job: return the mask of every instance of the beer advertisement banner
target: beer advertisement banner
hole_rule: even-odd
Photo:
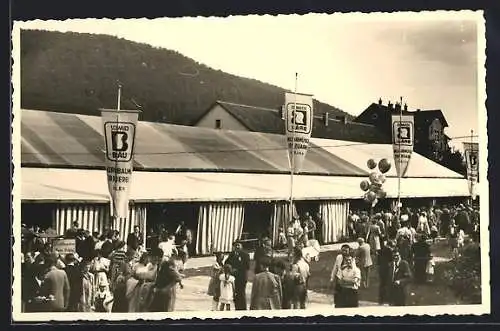
[[[286,127],[286,132],[290,167],[294,173],[299,173],[306,155],[309,145],[309,141],[311,136],[313,123],[313,100],[312,95],[301,94],[286,92],[285,97]]]
[[[121,110],[101,110],[106,152],[106,169],[109,192],[110,192],[112,208],[112,216],[119,218],[128,218],[129,212],[129,196],[133,169],[134,147],[137,123],[139,114],[137,111]]]
[[[467,171],[467,176],[469,183],[469,192],[474,200],[476,196],[476,185],[478,181],[479,175],[478,176],[479,168],[479,161],[478,157],[479,149],[478,143],[464,142],[464,148],[465,156]]]
[[[414,142],[414,119],[413,115],[400,115],[394,114],[392,117],[392,138],[395,167],[398,177],[404,177],[406,174],[413,150]]]

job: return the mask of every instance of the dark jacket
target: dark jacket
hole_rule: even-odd
[[[80,300],[82,293],[82,286],[83,282],[82,275],[80,268],[74,265],[66,265],[65,271],[68,279],[70,288],[70,292],[68,304],[68,311],[74,312],[78,312],[78,304]]]
[[[127,245],[134,250],[137,250],[138,247],[142,245],[143,245],[143,237],[141,233],[139,233],[137,237],[135,233],[130,233],[127,238]]]
[[[231,252],[225,262],[225,264],[230,264],[233,270],[233,276],[235,277],[235,281],[238,282],[246,283],[248,279],[248,271],[250,268],[250,259],[249,254],[243,251],[237,252]]]
[[[388,278],[391,284],[390,288],[389,299],[391,305],[396,306],[406,306],[406,287],[411,280],[412,276],[410,267],[407,261],[401,260],[396,268],[393,261],[390,265]],[[395,284],[397,280],[400,284]]]

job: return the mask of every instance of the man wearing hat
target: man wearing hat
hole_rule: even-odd
[[[242,242],[238,240],[233,243],[233,251],[229,255],[225,262],[225,264],[231,265],[234,278],[235,276],[235,310],[247,310],[246,293],[246,287],[248,280],[248,272],[250,268],[250,258],[248,252],[243,251]]]

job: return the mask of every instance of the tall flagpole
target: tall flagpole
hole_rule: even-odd
[[[295,122],[296,98],[298,79],[298,73],[295,73],[294,102],[294,104],[292,112],[292,122],[291,120],[292,127],[292,148],[290,164],[291,165],[290,172],[290,212],[290,222],[294,221],[293,220],[294,213],[293,212],[293,198],[294,172],[294,168],[295,146]]]
[[[119,114],[121,107],[121,95],[122,85],[120,81],[117,81],[118,86],[117,101],[117,107],[116,122],[117,127],[119,123]],[[114,214],[112,220],[113,218],[113,225],[112,223],[113,230],[119,230],[117,229],[116,229],[118,221],[117,214],[117,209],[114,203],[113,204],[113,210]],[[115,161],[115,169],[118,168],[118,163],[119,162]]]
[[[475,130],[471,129],[470,144],[470,152],[468,153],[469,155],[469,160],[466,159],[466,167],[470,169],[470,173],[472,174],[472,165],[470,161],[472,160],[471,156],[474,149],[473,144],[473,137],[474,131]],[[473,191],[474,189],[473,184],[472,177],[473,176],[469,175],[470,187],[471,187],[470,192],[470,205],[472,208],[473,200]],[[467,167],[467,163],[469,163],[468,165]]]
[[[397,217],[398,221],[400,221],[401,213],[401,167],[402,163],[401,150],[401,139],[398,139],[398,149],[399,157],[398,161],[399,165],[398,180],[398,187],[397,204],[398,202],[397,209]],[[402,97],[400,97],[400,103],[399,124],[401,127],[403,107],[402,102]]]

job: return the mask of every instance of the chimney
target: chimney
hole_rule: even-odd
[[[330,113],[327,112],[323,113],[323,121],[325,126],[328,126],[329,122],[329,114]]]
[[[401,109],[401,104],[398,102],[396,102],[395,105],[395,109],[396,111],[400,111]]]
[[[382,100],[383,99],[379,98],[378,103],[380,105],[382,105]]]
[[[389,100],[388,104],[388,108],[392,110],[393,109],[393,105]]]
[[[422,109],[417,109],[416,112],[420,112],[421,110]]]
[[[405,102],[404,107],[404,111],[408,111],[408,106]]]

